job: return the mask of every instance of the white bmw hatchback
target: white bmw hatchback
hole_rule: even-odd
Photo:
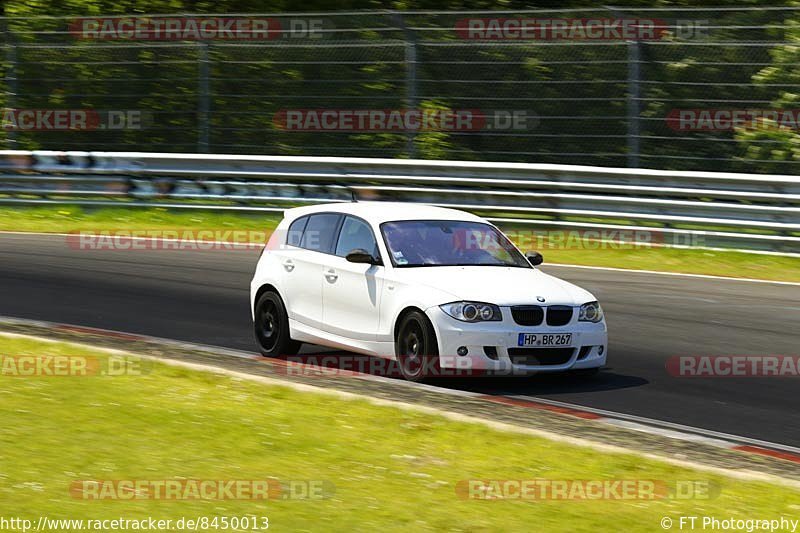
[[[256,339],[264,356],[295,355],[304,342],[396,360],[403,377],[414,381],[441,375],[477,373],[521,375],[558,371],[592,374],[605,364],[607,355],[607,330],[601,307],[590,292],[536,269],[543,259],[536,251],[524,256],[496,227],[475,215],[455,210],[415,204],[379,202],[352,202],[288,209],[262,254],[251,283],[251,308]]]

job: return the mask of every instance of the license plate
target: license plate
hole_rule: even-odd
[[[521,333],[518,336],[518,346],[525,347],[538,347],[561,346],[571,346],[572,342],[572,333],[558,334],[547,334]]]

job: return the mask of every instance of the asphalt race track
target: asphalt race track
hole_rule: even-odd
[[[585,382],[559,377],[451,380],[441,385],[493,393],[530,395],[636,415],[800,447],[800,378],[681,378],[669,376],[664,366],[668,357],[683,355],[800,355],[800,286],[547,266],[542,269],[585,287],[598,297],[607,315],[610,337],[609,366],[597,379]],[[218,251],[90,251],[71,248],[63,236],[0,234],[0,315],[84,325],[254,351],[248,307],[248,287],[258,252],[250,250]]]

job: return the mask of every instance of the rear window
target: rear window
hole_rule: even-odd
[[[301,242],[304,230],[308,221],[308,215],[297,219],[290,224],[287,234],[286,244],[292,246],[299,247]]]
[[[303,235],[300,246],[306,249],[327,253],[332,253],[334,244],[339,226],[339,222],[342,216],[338,214],[316,214],[308,216],[308,221],[303,232]]]

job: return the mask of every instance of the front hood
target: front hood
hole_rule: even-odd
[[[398,281],[416,285],[425,285],[452,294],[459,300],[470,300],[496,304],[501,306],[534,304],[547,305],[579,305],[595,299],[590,293],[577,286],[544,273],[537,269],[506,267],[474,266],[442,266],[440,267],[419,267],[396,270]],[[544,298],[544,302],[537,301],[537,297]]]

